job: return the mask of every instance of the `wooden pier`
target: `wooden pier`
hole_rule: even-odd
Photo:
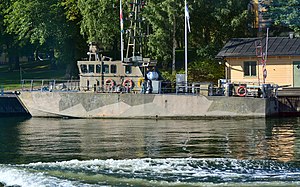
[[[278,101],[278,105],[279,115],[282,116],[300,116],[300,87],[296,88],[283,88],[278,90],[277,95]]]

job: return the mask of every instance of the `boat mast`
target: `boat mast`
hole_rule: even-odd
[[[132,0],[134,1],[129,3],[131,10],[129,13],[130,26],[127,30],[128,37],[128,41],[126,53],[126,58],[124,58],[124,62],[126,63],[133,62],[142,62],[143,60],[143,53],[142,49],[143,47],[142,42],[144,35],[142,31],[142,18],[141,14],[142,6],[144,6],[144,1],[142,0]]]
[[[185,84],[187,84],[188,80],[188,64],[187,66],[188,60],[188,36],[187,32],[188,26],[187,28],[188,20],[188,12],[187,1],[185,0]],[[186,90],[187,92],[187,88],[186,86]]]

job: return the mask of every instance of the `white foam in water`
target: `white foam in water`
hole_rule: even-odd
[[[98,160],[80,161],[76,160],[52,163],[35,163],[24,166],[32,168],[49,169],[51,168],[72,171],[80,170],[81,171],[96,173],[100,172],[104,173],[127,174],[134,174],[142,176],[149,175],[153,177],[158,177],[167,176],[164,178],[173,177],[178,177],[182,179],[192,177],[217,177],[226,181],[232,179],[247,177],[255,178],[268,178],[270,174],[282,177],[286,177],[286,173],[293,173],[283,165],[279,165],[274,162],[270,162],[266,163],[262,161],[252,163],[251,161],[242,161],[231,159],[197,159],[187,158],[185,159],[142,159],[120,160]],[[296,175],[300,176],[300,174],[297,170]],[[263,168],[266,167],[266,170]],[[252,175],[255,174],[255,177]]]
[[[0,165],[0,182],[7,186],[12,186],[33,187],[46,187],[52,186],[69,187],[78,186],[78,183],[76,183],[71,181],[63,180],[53,177],[47,176],[42,173],[31,173],[25,170],[13,168],[13,167],[2,165]],[[89,186],[87,185],[79,185],[82,186]]]
[[[132,179],[129,183],[139,179],[143,179],[143,183],[149,181],[168,184],[186,184],[193,185],[206,183],[207,184],[229,184],[240,183],[256,184],[254,183],[262,184],[261,182],[268,184],[280,183],[285,185],[288,184],[298,185],[300,181],[300,169],[296,168],[290,168],[290,166],[283,163],[278,163],[274,161],[246,161],[231,159],[195,159],[191,158],[177,159],[153,159],[147,158],[143,159],[117,160],[110,159],[106,160],[93,160],[83,161],[75,160],[59,162],[45,163],[34,163],[23,165],[19,165],[15,167],[0,167],[0,181],[8,185],[33,186],[85,186],[78,182],[75,184],[74,180],[85,180],[81,177],[99,176],[88,180],[96,180],[94,184],[99,182],[106,184],[111,184],[119,179],[120,184],[125,181],[127,185],[128,179]],[[72,182],[66,178],[63,179],[47,176],[56,171],[62,174],[66,173],[73,174],[71,178]]]
[[[108,160],[97,160],[81,161],[75,160],[67,161],[52,163],[34,163],[22,166],[33,168],[56,168],[58,167],[63,170],[75,170],[79,169],[88,171],[95,172],[102,170],[108,170],[111,172],[128,172],[132,173],[137,172],[143,172],[160,173],[181,174],[188,173],[190,174],[196,172],[194,167],[190,167],[187,162],[193,159],[143,159],[121,160],[116,160],[110,159]]]

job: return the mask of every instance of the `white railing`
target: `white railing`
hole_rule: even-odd
[[[31,91],[29,92],[35,91],[47,92],[46,91],[52,92],[57,91],[66,92],[70,91],[69,92],[79,91],[79,80],[63,80],[43,79],[24,79],[22,80],[21,81],[21,90],[24,91]]]

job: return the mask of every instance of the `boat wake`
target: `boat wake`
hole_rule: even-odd
[[[82,161],[76,160],[48,163],[35,163],[19,165],[0,165],[0,182],[5,186],[63,186],[159,186],[251,186],[255,185],[262,186],[296,186],[300,185],[300,169],[294,165],[289,163],[281,163],[274,161],[254,160],[216,159],[199,159],[187,158],[185,159],[142,159],[120,160],[94,160]]]

